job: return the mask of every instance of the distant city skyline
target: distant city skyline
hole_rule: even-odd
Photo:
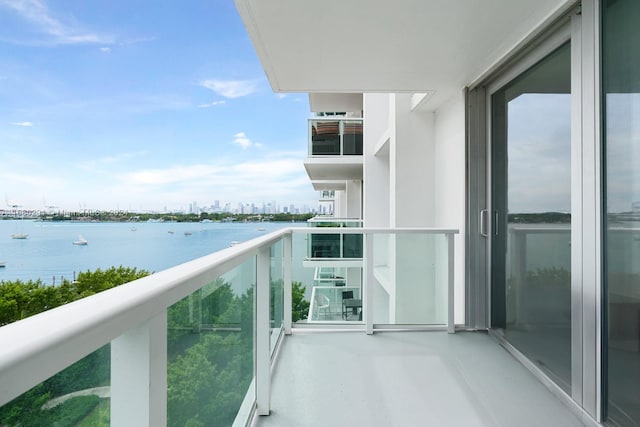
[[[4,206],[19,205],[29,209],[42,209],[50,205],[65,210],[91,209],[176,210],[196,200],[209,204],[214,198],[231,202],[281,200],[289,204],[314,206],[318,200],[301,163],[307,154],[307,119],[310,115],[306,94],[273,94],[233,3],[193,0],[186,9],[180,2],[150,3],[117,0],[89,2],[54,2],[50,0],[0,0],[0,121],[0,143],[3,149],[3,166],[0,170],[0,197],[5,197]]]
[[[199,203],[195,201],[171,210],[167,204],[160,209],[142,209],[131,206],[124,207],[118,206],[111,209],[95,209],[80,206],[74,209],[65,209],[52,205],[37,207],[14,205],[0,208],[0,215],[20,216],[22,212],[30,214],[36,213],[51,214],[93,212],[119,212],[142,213],[154,213],[158,214],[167,213],[223,213],[246,214],[268,214],[283,213],[306,214],[311,213],[328,214],[333,213],[332,207],[317,200],[312,204],[299,204],[274,201],[257,203],[244,201],[235,203],[216,200],[211,203]]]

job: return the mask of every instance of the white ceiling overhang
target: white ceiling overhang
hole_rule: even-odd
[[[335,156],[330,158],[324,157],[309,157],[304,160],[304,166],[311,181],[330,181],[361,180],[363,177],[363,163],[362,156]]]
[[[509,53],[526,43],[543,27],[566,12],[575,0],[325,0],[318,2],[294,0],[234,0],[272,87],[275,92],[339,93],[393,92],[430,93],[429,104],[434,108],[499,64]]]
[[[361,93],[354,94],[350,93],[310,93],[309,96],[310,112],[359,112],[363,110],[363,97]]]
[[[346,191],[346,180],[313,180],[311,182],[314,190],[319,191],[331,190],[338,191]]]

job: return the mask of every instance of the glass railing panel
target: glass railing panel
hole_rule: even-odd
[[[342,250],[342,258],[363,258],[363,234],[342,234],[342,241],[343,245]]]
[[[321,286],[313,286],[308,316],[308,322],[343,322],[362,321],[362,310],[363,306],[361,288],[358,286]]]
[[[284,267],[283,263],[284,247],[284,242],[281,240],[271,246],[270,251],[270,316],[272,340],[271,339],[272,351],[276,344],[278,337],[283,326],[284,312]]]
[[[340,234],[309,234],[309,258],[341,258],[341,244],[342,240]]]
[[[363,120],[346,120],[342,122],[343,128],[343,155],[363,155]]]
[[[13,426],[28,427],[51,426],[108,427],[110,423],[110,345],[109,343],[51,377],[0,408],[0,426]]]
[[[316,267],[314,274],[314,281],[313,279],[314,286],[346,286],[346,275],[347,269],[343,267],[327,266],[323,267]]]
[[[428,325],[445,325],[447,320],[448,282],[448,259],[447,242],[444,235],[419,233],[398,233],[389,235],[383,234],[373,234],[374,255],[373,312],[373,321],[377,324]]]
[[[319,259],[337,259],[342,258],[357,259],[361,259],[363,255],[363,239],[362,234],[356,233],[337,233],[333,234],[309,234],[308,258]]]
[[[362,227],[363,223],[362,219],[340,218],[329,216],[317,216],[312,218],[307,221],[310,227]]]
[[[309,155],[325,156],[354,155],[363,155],[363,120],[346,119],[334,120],[317,120],[311,119],[309,123],[310,147]]]
[[[296,322],[296,310],[299,314],[297,322],[339,322],[361,322],[363,317],[362,291],[363,287],[362,249],[363,239],[362,235],[353,233],[346,234],[338,232],[334,234],[313,234],[293,233],[292,279],[294,283],[293,308],[293,321]],[[349,313],[342,308],[345,299],[357,300],[344,305],[350,307]],[[315,253],[316,257],[309,257],[306,253]],[[350,296],[342,292],[352,292]],[[305,312],[301,312],[303,308],[307,308]]]
[[[256,259],[253,257],[170,307],[168,313],[167,417],[169,426],[202,425],[231,426],[246,394],[254,374],[254,298],[256,278]]]
[[[504,335],[524,354],[532,360],[537,361],[540,368],[551,376],[565,390],[571,390],[571,224],[526,223],[508,225],[508,249],[506,261],[507,280],[506,285],[506,324]],[[554,343],[549,345],[542,343]]]
[[[312,290],[314,283],[314,278],[315,268],[304,265],[307,259],[308,247],[311,236],[307,234],[299,233],[292,233],[292,257],[291,264],[292,286],[292,323],[305,323],[307,320]]]
[[[311,155],[341,155],[341,150],[340,141],[341,137],[340,130],[340,121],[309,120],[311,140]]]

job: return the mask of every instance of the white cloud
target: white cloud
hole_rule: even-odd
[[[197,107],[203,108],[207,108],[215,106],[227,104],[225,100],[217,100],[219,101],[214,101],[210,103],[197,105],[199,106]]]
[[[28,121],[23,121],[25,122],[16,122],[10,123],[17,126],[26,127],[32,127],[33,125],[33,123]]]
[[[245,150],[255,144],[248,138],[244,132],[240,132],[236,134],[235,133],[233,143],[241,146],[243,150]]]
[[[305,194],[312,198],[314,194],[303,166],[301,152],[296,155],[290,152],[275,152],[270,157],[239,162],[218,159],[209,163],[176,165],[165,168],[139,170],[115,175],[111,181],[114,185],[104,191],[110,194],[120,194],[124,198],[149,205],[162,206],[169,201],[173,204],[187,204],[195,200],[208,200],[214,193],[216,199],[225,200],[229,202],[262,202],[267,196],[269,201],[274,199],[282,202],[297,203],[302,201],[307,202]]]
[[[231,99],[246,96],[257,92],[258,88],[258,80],[227,80],[209,79],[201,82],[200,85],[215,92],[219,95]]]
[[[283,99],[287,97],[287,94],[281,93],[277,93],[276,96],[279,99]]]
[[[107,53],[109,53],[113,50],[109,47],[101,47],[98,49],[102,52]]]
[[[39,32],[46,34],[50,38],[44,43],[61,44],[109,44],[113,43],[113,38],[109,36],[105,36],[82,30],[72,23],[65,23],[60,20],[55,18],[43,0],[0,0],[0,6],[6,7],[15,11],[24,19],[30,22],[36,27]]]

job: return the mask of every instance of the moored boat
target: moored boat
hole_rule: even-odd
[[[76,245],[83,246],[88,244],[88,241],[81,235],[79,235],[78,240],[73,241],[73,245]]]

